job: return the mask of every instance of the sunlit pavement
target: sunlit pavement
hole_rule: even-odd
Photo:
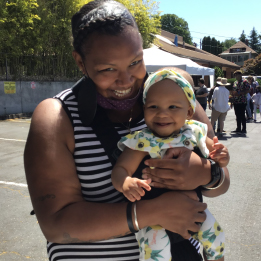
[[[261,224],[260,220],[261,212],[261,205],[260,201],[261,195],[261,175],[259,164],[261,160],[260,154],[261,142],[261,119],[259,114],[257,117],[257,123],[247,123],[247,135],[234,135],[229,132],[237,127],[234,112],[232,109],[228,114],[224,128],[226,132],[220,141],[226,145],[229,149],[231,158],[229,168],[231,179],[231,185],[229,191],[225,194],[217,198],[205,198],[209,209],[214,215],[226,233],[226,261],[261,261],[261,236],[260,238]],[[23,163],[23,152],[30,124],[30,119],[16,119],[14,120],[0,121],[0,190],[1,194],[0,201],[1,208],[0,217],[0,260],[8,261],[15,260],[34,260],[39,261],[48,260],[45,247],[46,241],[41,232],[35,216],[29,215],[32,208],[30,199],[26,184]],[[210,116],[211,111],[207,110],[207,115]]]

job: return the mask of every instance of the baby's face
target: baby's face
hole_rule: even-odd
[[[174,133],[174,134],[178,134],[181,128],[184,124],[187,119],[191,118],[193,114],[193,110],[190,105],[182,89],[173,81],[169,79],[165,79],[159,82],[158,82],[151,86],[147,94],[146,101],[144,108],[144,113],[145,121],[147,125],[153,132],[156,136],[161,137],[167,137]]]

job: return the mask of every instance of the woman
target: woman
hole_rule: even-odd
[[[25,150],[25,169],[32,203],[43,233],[49,242],[47,246],[50,260],[137,260],[139,255],[138,246],[134,234],[130,233],[126,217],[126,204],[122,195],[112,187],[110,175],[117,152],[110,148],[117,147],[116,140],[130,131],[141,129],[145,126],[143,118],[142,106],[139,99],[139,94],[146,75],[145,66],[143,60],[142,41],[134,19],[126,8],[117,2],[97,0],[85,5],[72,17],[72,29],[74,40],[73,56],[78,66],[87,77],[71,89],[67,90],[56,96],[56,99],[48,99],[39,104],[34,113]],[[172,191],[152,200],[137,202],[137,216],[140,229],[149,225],[159,224],[163,227],[179,234],[188,239],[190,235],[188,231],[198,231],[199,227],[195,222],[203,222],[206,214],[200,213],[206,208],[206,204],[199,202],[195,191],[180,192]],[[192,190],[201,185],[206,185],[212,180],[210,162],[199,157],[188,149],[171,150],[166,160],[149,159],[146,164],[156,169],[145,168],[143,178],[152,178],[154,186],[180,190]],[[226,169],[226,179],[221,187],[204,192],[210,196],[217,196],[227,191],[229,184],[229,177]],[[194,249],[187,239],[180,249],[193,254]],[[208,122],[206,115],[200,109],[195,112],[199,120]],[[196,254],[188,260],[199,260]],[[174,155],[178,159],[172,159]]]
[[[204,110],[205,111],[206,111],[207,103],[208,92],[207,87],[203,84],[205,84],[205,82],[203,78],[200,78],[198,82],[198,84],[200,87],[196,92],[195,94],[198,101]]]
[[[247,107],[251,108],[250,109],[251,114],[249,114],[250,116],[250,120],[253,119],[254,106],[251,97],[252,99],[253,95],[256,93],[257,87],[259,87],[259,83],[256,81],[255,81],[253,76],[249,76],[248,78],[247,76],[247,79],[250,85],[250,94],[249,92],[251,99],[247,101]]]

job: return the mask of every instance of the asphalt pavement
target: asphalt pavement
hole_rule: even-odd
[[[259,114],[257,118],[257,123],[247,123],[247,135],[230,134],[236,127],[234,111],[230,110],[225,123],[226,134],[220,139],[228,148],[230,153],[231,159],[228,167],[230,172],[231,180],[231,185],[229,191],[225,194],[216,198],[205,198],[209,209],[216,218],[224,230],[226,235],[226,261],[257,261],[261,260],[261,238],[260,234],[261,228],[261,205],[260,201],[261,195],[261,172],[259,166],[261,159],[260,153],[261,143],[261,119]],[[42,234],[35,216],[30,215],[32,207],[26,183],[23,164],[23,152],[30,124],[30,119],[15,119],[17,120],[0,121],[0,204],[1,208],[0,215],[0,261],[25,260],[32,260],[41,261],[48,260],[46,252],[46,241]],[[207,110],[207,114],[210,116],[211,111]]]

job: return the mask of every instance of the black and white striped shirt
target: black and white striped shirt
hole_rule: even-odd
[[[111,172],[113,167],[103,147],[92,128],[83,126],[79,117],[77,100],[71,89],[67,89],[54,97],[61,100],[66,111],[68,112],[73,124],[75,143],[75,147],[74,156],[78,177],[81,184],[81,189],[84,199],[87,201],[103,203],[113,203],[125,201],[124,196],[113,187],[111,180]],[[58,244],[49,242],[47,245],[47,250],[50,261],[59,261],[63,260],[70,261],[80,260],[97,261],[116,261],[133,260],[137,261],[139,258],[139,248],[134,234],[130,234],[120,238],[106,240],[92,243]],[[136,131],[146,127],[143,117],[142,119],[132,120],[131,131]],[[115,123],[114,126],[121,137],[129,133],[123,125]],[[199,243],[196,241],[191,243],[199,250]]]

